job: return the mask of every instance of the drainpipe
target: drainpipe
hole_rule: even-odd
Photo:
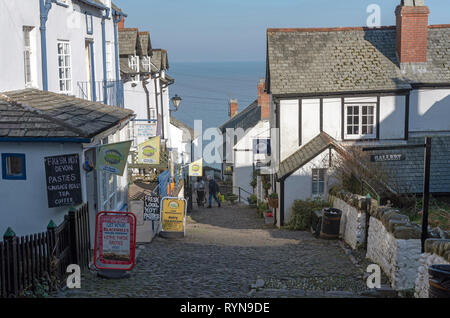
[[[95,103],[97,100],[96,92],[95,69],[95,59],[94,46],[94,42],[91,41],[89,44],[91,53],[91,64],[92,68],[91,72],[92,80],[92,98]]]
[[[104,84],[103,91],[104,96],[103,101],[103,103],[106,104],[108,103],[107,90],[107,70],[106,63],[107,65],[106,56],[106,30],[105,23],[106,25],[106,20],[110,20],[110,13],[111,9],[106,7],[105,11],[105,15],[102,16],[102,22],[101,20],[102,30],[102,37],[103,69],[103,86]]]
[[[41,44],[41,48],[42,70],[42,82],[44,91],[48,91],[48,74],[47,57],[46,34],[46,23],[48,19],[48,15],[50,10],[51,10],[52,4],[56,0],[40,0],[40,22]]]
[[[114,10],[113,12],[114,16],[113,20],[114,22],[114,30],[115,48],[115,52],[116,72],[116,80],[120,80],[119,58],[119,51],[118,32],[118,23],[120,23],[123,19],[123,17],[128,17],[125,14],[118,12]]]

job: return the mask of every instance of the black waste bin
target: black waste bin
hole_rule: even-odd
[[[430,277],[429,282],[429,298],[450,298],[450,265],[432,265],[429,269],[429,273]]]
[[[322,223],[322,211],[320,210],[318,211],[316,211],[312,212],[311,217],[311,231],[315,237],[319,237],[321,229]]]
[[[323,209],[322,218],[322,223],[320,237],[326,239],[338,239],[340,230],[340,222],[342,214],[341,210],[333,208],[327,208]]]

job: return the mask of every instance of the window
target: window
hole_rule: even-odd
[[[139,57],[137,56],[132,55],[130,56],[129,57],[129,66],[131,69],[137,73],[139,73]],[[139,81],[139,75],[136,75],[131,77],[133,81]]]
[[[34,78],[34,72],[32,71],[33,67],[33,60],[34,58],[32,46],[32,37],[31,35],[34,28],[32,27],[23,27],[24,45],[24,71],[25,85],[27,88],[32,87]]]
[[[157,120],[157,110],[154,108],[150,108],[150,118],[148,119],[153,120]]]
[[[89,14],[86,13],[86,28],[87,34],[92,35],[93,33],[93,16]]]
[[[26,173],[25,154],[2,154],[2,171],[3,179],[10,180],[26,180]]]
[[[142,61],[143,69],[144,72],[149,72],[150,70],[150,58],[148,56],[144,56]]]
[[[72,85],[71,62],[71,52],[70,43],[66,41],[60,41],[57,43],[58,55],[58,68],[59,88],[61,93],[72,93]]]
[[[106,61],[107,79],[108,81],[112,81],[114,80],[113,69],[113,62],[112,47],[112,43],[108,41],[107,43],[106,41]]]
[[[346,122],[345,120],[346,136],[348,138],[375,138],[376,134],[375,114],[376,106],[375,104],[351,105],[346,104],[345,108],[346,116],[345,114]]]
[[[321,196],[325,194],[325,181],[326,169],[312,169],[312,196]]]

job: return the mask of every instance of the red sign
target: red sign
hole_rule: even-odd
[[[127,270],[131,270],[135,265],[136,233],[136,218],[134,214],[127,212],[99,212],[96,217],[96,229],[95,248],[94,265],[99,269]]]

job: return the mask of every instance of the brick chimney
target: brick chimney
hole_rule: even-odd
[[[125,17],[122,16],[122,20],[117,24],[118,28],[118,30],[121,30],[125,28]]]
[[[397,30],[397,51],[400,63],[425,63],[427,60],[428,32],[428,17],[430,12],[428,7],[424,5],[424,0],[402,0],[401,4],[396,8]]]
[[[234,117],[238,112],[238,100],[236,99],[231,99],[229,102],[229,114],[230,118]]]
[[[261,120],[271,119],[270,118],[270,98],[269,94],[265,93],[265,87],[266,87],[264,79],[260,79],[259,83],[258,84],[258,104],[261,108]]]

